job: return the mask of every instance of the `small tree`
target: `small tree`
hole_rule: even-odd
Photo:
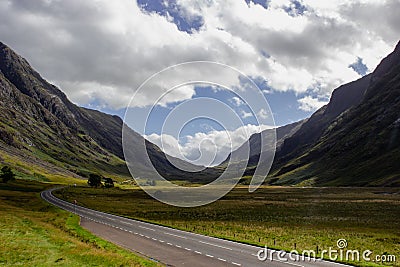
[[[102,176],[101,176],[97,174],[93,174],[93,173],[89,175],[89,177],[88,182],[87,182],[89,186],[93,187],[97,187],[101,185]]]
[[[4,183],[7,183],[8,181],[15,180],[15,175],[12,171],[12,169],[8,166],[4,166],[3,168],[2,166],[1,172],[2,172],[0,176],[0,177]]]
[[[114,180],[113,182],[112,178],[104,178],[104,185],[106,188],[110,188],[114,187]]]

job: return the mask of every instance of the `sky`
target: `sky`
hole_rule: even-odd
[[[56,85],[76,104],[124,117],[125,111],[137,119],[127,122],[131,127],[172,155],[206,165],[215,165],[224,159],[231,150],[237,148],[251,134],[274,125],[283,125],[306,118],[329,101],[332,91],[340,85],[355,80],[372,71],[382,59],[393,50],[400,37],[400,0],[337,0],[327,1],[305,0],[229,0],[225,1],[205,0],[139,1],[123,0],[116,1],[98,0],[89,1],[67,0],[0,0],[0,39],[29,61],[34,68],[46,79]],[[199,118],[178,126],[175,120],[168,122],[180,130],[175,136],[161,128],[169,114],[188,101],[205,98],[218,100],[222,108],[213,108],[214,113],[218,115],[227,107],[241,119],[241,124],[233,123],[224,126],[210,118]],[[229,78],[221,72],[215,72],[205,68],[193,69],[163,77],[163,81],[152,84],[145,90],[138,90],[143,83],[153,75],[173,65],[194,61],[208,61],[222,64],[241,72],[236,78]],[[242,82],[243,76],[251,78],[270,105],[253,111],[237,94],[252,94]],[[165,85],[176,83],[195,72],[208,80],[217,80],[225,87],[197,84],[179,86],[158,102],[159,98],[169,90]],[[155,105],[154,112],[145,129],[141,128],[147,113]],[[268,125],[256,120],[257,114],[269,118]],[[207,105],[192,105],[192,109],[207,110]]]

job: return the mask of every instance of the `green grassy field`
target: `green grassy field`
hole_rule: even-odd
[[[39,192],[53,185],[27,181],[18,180],[7,184],[0,183],[0,266],[158,266],[155,262],[145,259],[94,236],[79,226],[79,217],[70,214],[48,204],[40,199]]]
[[[180,208],[169,206],[152,199],[139,189],[123,190],[118,188],[110,189],[97,189],[78,187],[76,188],[67,188],[55,194],[67,200],[77,199],[80,205],[116,214],[208,235],[290,251],[295,248],[300,251],[314,249],[318,246],[319,251],[330,248],[336,249],[336,240],[344,238],[348,241],[348,249],[363,251],[367,249],[372,250],[375,255],[396,255],[397,263],[350,262],[360,266],[400,266],[400,189],[392,188],[305,188],[283,187],[266,187],[249,194],[246,187],[237,188],[220,200],[212,204],[196,208]]]

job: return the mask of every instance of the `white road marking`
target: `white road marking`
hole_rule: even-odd
[[[168,242],[167,244],[172,246],[173,244]]]
[[[180,238],[187,239],[187,237],[182,236],[169,233],[165,232],[163,233],[171,236],[179,237]]]
[[[238,266],[241,266],[241,264],[234,262],[231,263]]]
[[[214,258],[214,256],[212,255],[206,254],[207,257]]]
[[[192,250],[189,248],[185,248],[185,250],[190,251]]]
[[[202,254],[202,253],[198,251],[193,251],[198,254]]]
[[[138,226],[141,228],[153,231],[156,231],[154,229],[142,226]]]
[[[226,260],[221,258],[218,258],[218,260],[225,262],[226,262]]]
[[[206,242],[202,241],[198,241],[201,243],[217,247],[222,248],[229,250],[232,250],[232,248],[222,246]]]
[[[183,248],[179,245],[175,245],[176,247],[181,248]]]

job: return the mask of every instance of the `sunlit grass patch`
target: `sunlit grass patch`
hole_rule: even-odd
[[[30,181],[16,181],[8,184],[0,184],[0,265],[11,266],[158,266],[155,262],[140,257],[116,246],[93,235],[79,226],[79,217],[58,209],[40,199],[39,192],[52,185],[41,184]]]

